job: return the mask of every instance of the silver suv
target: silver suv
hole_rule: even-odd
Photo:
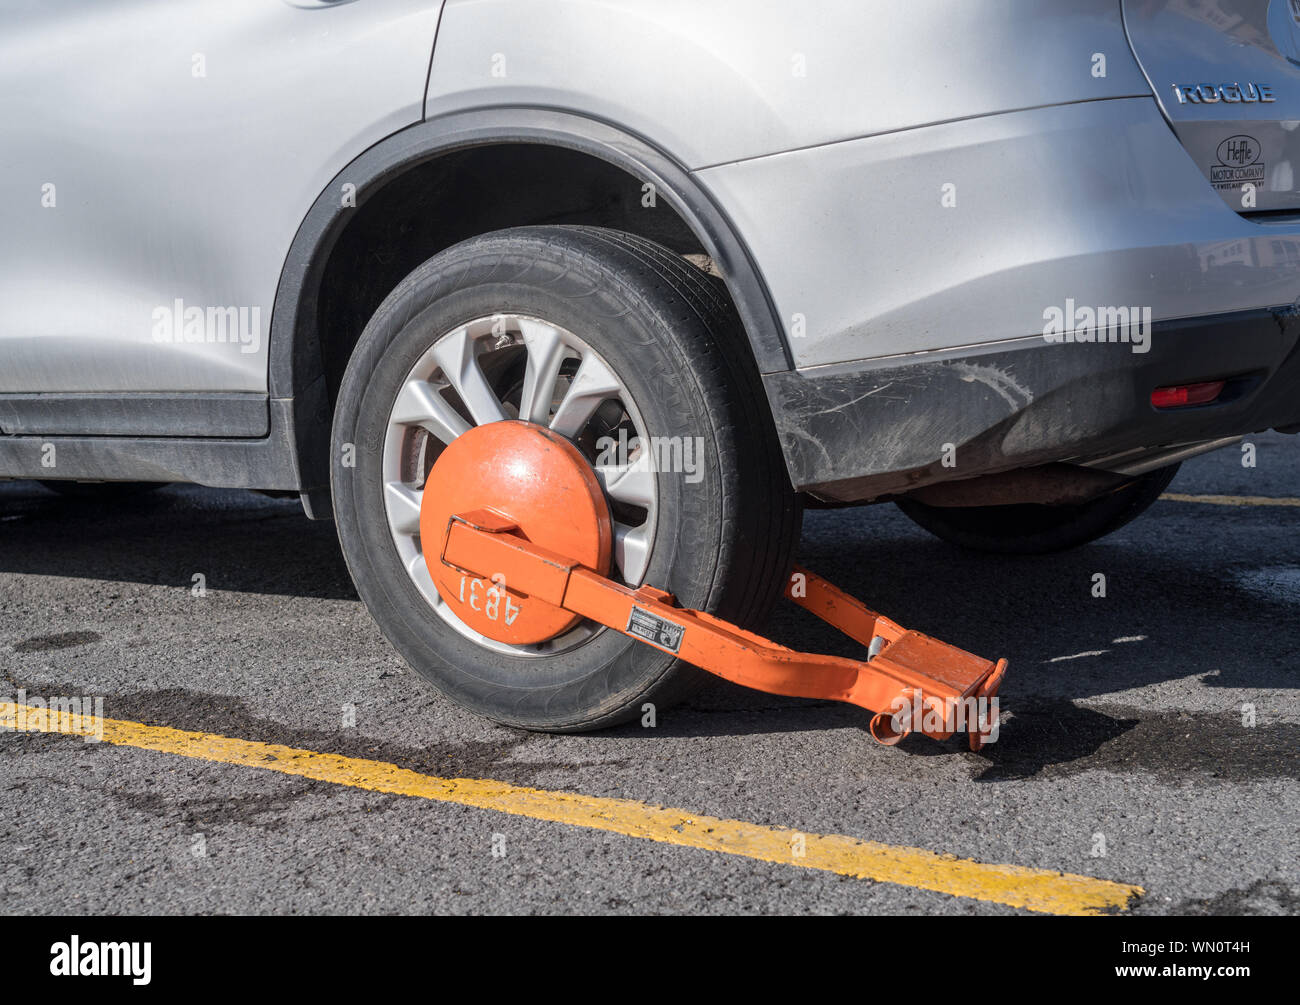
[[[538,642],[510,645],[484,638],[432,583],[419,525],[429,470],[446,446],[474,425],[519,418],[560,432],[591,462],[613,514],[612,577],[671,591],[683,604],[758,626],[789,573],[803,506],[895,501],[917,522],[957,545],[1008,552],[1044,552],[1082,543],[1127,522],[1160,494],[1181,459],[1256,430],[1300,425],[1300,4],[1293,0],[1013,0],[995,5],[914,0],[365,0],[9,1],[0,40],[0,286],[0,476],[109,488],[176,481],[300,493],[309,517],[334,519],[360,596],[410,665],[456,701],[505,723],[557,731],[610,724],[688,690],[699,674],[670,654],[581,622]]]

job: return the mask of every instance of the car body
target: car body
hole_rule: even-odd
[[[1295,14],[1286,3],[1245,5],[1120,3],[952,5],[934,3],[610,2],[368,0],[361,4],[238,2],[216,11],[198,3],[20,4],[4,32],[5,238],[0,305],[0,472],[47,477],[35,437],[60,439],[60,476],[181,480],[306,492],[324,507],[319,445],[331,378],[319,341],[320,279],[349,221],[382,201],[387,184],[414,169],[436,182],[439,156],[470,151],[569,150],[574,168],[616,166],[592,185],[627,185],[616,208],[635,227],[711,256],[744,317],[795,487],[831,500],[869,499],[939,480],[1223,437],[1299,421],[1291,319],[1300,236],[1300,181],[1286,176],[1300,140],[1287,117],[1300,101]],[[1079,304],[1149,306],[1157,329],[1147,354],[1044,345],[1043,310],[1068,298]],[[209,345],[157,338],[155,309],[181,305],[253,310],[258,327],[239,344]],[[1256,211],[1244,211],[1205,177],[1218,143],[1236,134],[1268,146]],[[1234,400],[1176,414],[1155,414],[1143,391],[1224,374],[1249,383]],[[554,206],[531,194],[477,225],[600,215],[563,190]],[[1274,102],[1176,103],[1180,83],[1260,81]],[[468,181],[452,170],[445,190],[402,195],[431,215],[464,202]],[[475,227],[459,219],[424,239],[419,255]],[[959,448],[956,468],[941,465],[944,444]],[[645,184],[655,185],[657,208],[641,208]]]
[[[0,39],[0,157],[8,193],[0,203],[0,477],[175,482],[300,493],[310,516],[330,516],[330,429],[354,346],[387,296],[422,263],[469,239],[518,227],[580,224],[648,239],[717,276],[743,330],[762,418],[777,440],[791,491],[831,505],[906,497],[942,506],[1074,502],[1257,429],[1300,427],[1300,129],[1300,5],[1289,1],[1093,0],[953,4],[927,0],[711,0],[232,0],[228,2],[11,3]],[[1215,386],[1213,397],[1181,407],[1153,391]]]

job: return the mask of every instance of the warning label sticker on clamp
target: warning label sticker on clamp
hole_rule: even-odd
[[[673,623],[635,605],[631,609],[626,629],[627,633],[675,654],[679,651],[684,633],[684,627]]]

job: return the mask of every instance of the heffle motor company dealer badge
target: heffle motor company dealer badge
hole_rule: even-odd
[[[1260,159],[1261,145],[1255,138],[1248,135],[1240,134],[1225,138],[1216,149],[1217,163],[1210,166],[1210,180],[1216,187],[1235,187],[1247,183],[1260,183],[1264,180],[1265,164]]]

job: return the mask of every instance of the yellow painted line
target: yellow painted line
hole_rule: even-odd
[[[121,720],[71,717],[61,722],[41,708],[0,701],[0,729],[40,732],[102,733],[103,742],[253,768],[380,792],[448,802],[639,838],[910,887],[1053,914],[1084,915],[1121,911],[1144,892],[1140,887],[1078,875],[1006,864],[988,864],[912,847],[887,845],[835,834],[823,835],[712,817],[631,800],[534,789],[497,781],[429,776],[384,762]]]
[[[1196,495],[1173,493],[1164,493],[1159,498],[1164,500],[1227,506],[1265,506],[1300,507],[1300,498],[1286,497],[1237,496],[1227,495]]]

